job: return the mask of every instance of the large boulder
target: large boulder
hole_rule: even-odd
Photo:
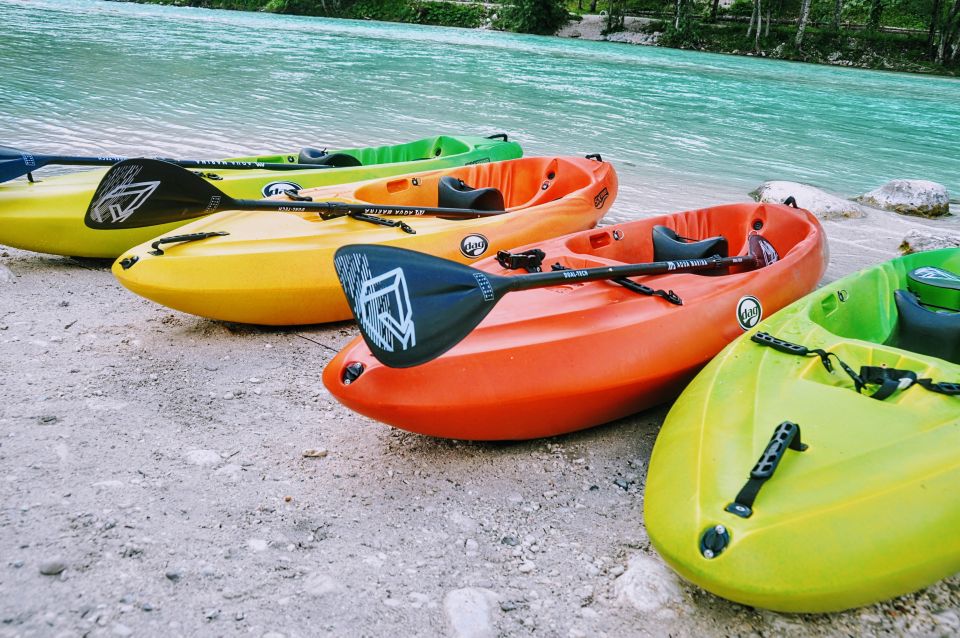
[[[939,217],[949,214],[949,195],[945,186],[936,182],[921,180],[898,179],[890,181],[878,188],[855,198],[859,202],[871,207],[892,211],[901,214],[928,217]]]
[[[913,253],[946,248],[953,248],[960,247],[960,235],[952,234],[946,234],[942,235],[912,230],[904,237],[899,249],[904,255]]]
[[[867,216],[867,208],[855,202],[826,192],[813,186],[796,182],[782,181],[769,181],[762,184],[749,194],[757,201],[761,202],[782,203],[790,196],[794,197],[798,206],[810,211],[823,220],[830,220],[860,218]]]

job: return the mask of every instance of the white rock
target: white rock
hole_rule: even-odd
[[[927,217],[938,217],[949,213],[949,195],[945,186],[935,182],[924,180],[897,179],[888,182],[882,186],[856,198],[859,201],[869,206],[908,215],[915,215]]]
[[[960,235],[945,234],[941,235],[915,230],[911,230],[904,238],[898,249],[904,254],[908,254],[944,248],[949,248],[960,247]]]
[[[630,559],[626,571],[615,582],[615,590],[618,602],[630,605],[643,614],[661,617],[674,617],[678,609],[685,607],[684,594],[678,577],[658,558],[643,554],[638,554]]]
[[[249,548],[253,551],[257,552],[261,552],[266,550],[268,546],[268,542],[262,539],[250,538],[247,543]]]
[[[0,283],[9,283],[14,281],[16,277],[14,274],[7,266],[0,264]]]
[[[849,218],[861,218],[866,216],[868,208],[860,204],[826,192],[813,186],[796,182],[782,181],[769,181],[762,184],[750,194],[755,200],[760,202],[783,203],[788,197],[793,196],[800,207],[808,210],[822,220],[833,220]]]
[[[660,32],[646,33],[621,31],[608,34],[605,39],[611,42],[619,42],[637,45],[656,46],[663,34]]]
[[[234,483],[240,479],[242,471],[242,467],[235,464],[228,464],[214,472],[214,474]]]
[[[189,451],[184,454],[184,459],[191,464],[203,467],[207,467],[216,465],[221,461],[221,457],[219,453],[213,450],[198,449]]]
[[[452,630],[451,635],[456,638],[493,638],[497,635],[493,622],[493,613],[498,597],[493,591],[481,588],[463,588],[448,592],[444,599],[444,609],[450,626]]]
[[[460,512],[453,512],[448,515],[448,520],[464,532],[471,532],[475,530],[478,524],[471,518]]]
[[[303,591],[312,596],[321,597],[340,592],[342,588],[338,582],[328,574],[320,573],[314,573],[306,577],[303,584]]]

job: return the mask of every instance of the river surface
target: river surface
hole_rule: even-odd
[[[844,195],[861,193],[894,178],[923,178],[945,183],[955,198],[960,192],[960,80],[869,71],[665,49],[471,30],[80,0],[0,0],[0,144],[46,153],[96,153],[210,157],[311,146],[365,145],[396,142],[440,133],[508,133],[531,154],[602,154],[621,174],[621,196],[612,216],[614,220],[741,199],[764,180],[783,179],[812,183]]]

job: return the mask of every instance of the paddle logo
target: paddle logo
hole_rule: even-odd
[[[915,278],[919,280],[924,280],[933,282],[940,281],[951,283],[960,282],[960,276],[946,270],[936,267],[925,266],[916,269],[910,274]]]
[[[150,197],[161,184],[159,180],[154,181],[134,182],[143,167],[137,164],[113,169],[101,183],[94,195],[89,211],[90,217],[98,223],[120,223],[125,221],[133,215]]]
[[[294,190],[298,191],[302,189],[302,186],[296,183],[289,181],[274,181],[267,184],[263,187],[261,192],[264,197],[269,197],[282,194],[288,190]]]
[[[745,331],[757,325],[762,318],[763,311],[761,303],[756,297],[748,295],[740,298],[736,308],[737,320],[741,329]]]
[[[376,347],[388,352],[408,349],[416,345],[416,334],[408,287],[403,269],[399,267],[377,276],[372,275],[367,257],[362,255],[338,255],[335,260],[335,268],[365,337]]]
[[[460,243],[460,251],[465,257],[473,259],[481,256],[488,250],[489,243],[486,237],[480,234],[472,234],[463,238]]]
[[[595,208],[598,209],[602,208],[609,196],[609,192],[607,188],[603,187],[599,193],[595,196],[594,201]]]

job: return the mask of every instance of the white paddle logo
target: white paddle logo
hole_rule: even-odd
[[[136,165],[132,165],[118,169],[114,169],[98,190],[90,207],[90,217],[99,223],[118,223],[123,222],[133,215],[149,198],[160,185],[160,181],[133,182],[143,167]]]
[[[763,312],[761,303],[756,297],[747,295],[741,298],[738,302],[736,310],[738,324],[742,330],[748,330],[758,324],[762,317]]]
[[[939,280],[949,282],[956,282],[960,281],[960,276],[946,270],[940,268],[927,266],[915,269],[911,274],[916,278],[936,281]]]
[[[367,258],[363,255],[337,256],[335,260],[336,270],[352,301],[354,313],[363,330],[364,335],[377,347],[388,352],[393,352],[397,349],[406,350],[416,345],[415,327],[408,289],[403,269],[398,267],[378,276],[372,276]]]

